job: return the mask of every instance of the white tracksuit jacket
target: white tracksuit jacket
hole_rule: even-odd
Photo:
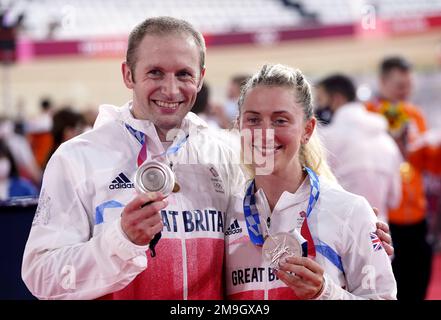
[[[392,271],[390,260],[385,251],[377,242],[379,238],[370,235],[376,231],[376,217],[368,203],[364,198],[345,191],[338,185],[330,183],[320,177],[321,190],[319,198],[308,219],[308,224],[316,250],[316,261],[325,269],[325,287],[318,299],[396,299],[396,284]],[[239,192],[230,203],[226,227],[226,264],[227,298],[232,299],[296,299],[294,291],[286,286],[263,261],[261,247],[255,245],[250,241],[243,211],[243,200],[244,192]],[[296,228],[300,232],[309,199],[310,185],[307,177],[295,194],[284,192],[278,201],[271,215],[270,233],[289,232]],[[256,205],[259,211],[261,221],[267,221],[267,214],[270,210],[263,189],[256,191]]]
[[[229,198],[234,186],[243,184],[243,178],[238,165],[233,164],[234,155],[229,147],[211,134],[203,121],[191,112],[184,118],[181,129],[190,134],[186,144],[175,154],[168,157],[173,162],[180,191],[168,197],[169,204],[161,213],[164,224],[162,237],[156,247],[157,256],[152,258],[147,250],[149,246],[138,246],[129,241],[121,229],[120,218],[123,208],[135,195],[133,180],[137,166],[137,157],[142,145],[127,128],[126,124],[147,136],[147,147],[149,156],[162,153],[164,149],[151,122],[134,119],[130,111],[129,103],[122,107],[102,106],[95,128],[63,144],[50,160],[45,171],[39,204],[24,254],[22,269],[22,277],[31,292],[37,297],[43,299],[93,299],[102,297],[112,299],[219,299],[223,297],[224,239],[224,220]]]
[[[329,163],[340,184],[345,190],[365,197],[371,205],[379,210],[380,220],[387,221],[387,214],[389,210],[400,205],[402,194],[402,185],[399,167],[403,160],[398,147],[387,131],[388,125],[384,117],[366,110],[363,104],[356,102],[351,102],[339,108],[334,114],[332,121],[329,125],[320,128],[319,132],[328,151]]]

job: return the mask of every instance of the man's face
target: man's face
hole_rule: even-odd
[[[146,35],[137,48],[136,57],[136,63],[132,81],[132,72],[124,62],[123,67],[124,82],[128,88],[133,90],[133,110],[135,118],[149,120],[155,123],[159,135],[162,141],[170,129],[180,126],[182,120],[191,109],[195,101],[197,93],[201,89],[202,81],[205,70],[200,70],[200,53],[197,45],[191,36],[185,35],[170,35],[164,36]]]
[[[398,69],[394,69],[385,74],[381,79],[381,91],[383,96],[387,99],[393,102],[404,101],[408,99],[411,93],[412,87],[412,74],[408,71],[402,71]]]

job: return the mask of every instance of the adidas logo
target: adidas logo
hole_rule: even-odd
[[[229,236],[230,235],[240,233],[242,232],[242,228],[239,227],[239,224],[236,218],[233,223],[229,226],[225,232],[225,235]]]
[[[134,184],[130,181],[124,173],[120,173],[111,183],[109,186],[109,189],[113,190],[114,189],[119,189],[134,188]]]

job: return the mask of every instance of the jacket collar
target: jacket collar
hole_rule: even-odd
[[[280,212],[290,208],[288,207],[294,207],[300,203],[308,200],[310,189],[309,177],[306,177],[300,186],[295,193],[284,191],[277,202],[274,208],[273,213],[278,214],[276,213]],[[256,200],[256,204],[259,210],[259,211],[268,212],[270,211],[268,201],[264,192],[260,187],[255,194]],[[307,209],[305,206],[305,211]]]
[[[134,129],[143,133],[147,136],[148,141],[147,142],[149,151],[153,154],[158,154],[164,152],[163,146],[160,140],[154,125],[150,120],[144,120],[136,119],[131,112],[132,106],[132,101],[130,101],[121,107],[105,104],[100,106],[98,116],[94,124],[94,129],[98,128],[110,122],[115,122],[119,123],[123,126],[128,125]],[[208,128],[207,123],[192,112],[189,112],[182,121],[180,128],[186,135],[191,134],[195,134],[202,129]],[[173,144],[174,144],[180,139],[175,137]]]
[[[121,123],[130,125],[131,127],[148,135],[148,136],[157,135],[154,125],[150,120],[142,120],[134,118],[134,117],[131,111],[132,107],[132,101],[128,101],[125,105],[119,107],[112,105],[104,104],[99,107],[99,113],[94,125],[95,129],[110,121],[116,121]],[[182,121],[180,129],[184,130],[187,134],[191,129],[200,128],[208,128],[207,123],[195,114],[189,111]]]

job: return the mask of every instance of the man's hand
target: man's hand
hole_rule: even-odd
[[[377,221],[376,226],[377,228],[376,233],[379,238],[382,242],[382,245],[389,256],[392,256],[394,253],[394,249],[392,245],[392,239],[390,234],[389,227],[387,223],[381,221]],[[378,216],[378,209],[374,207],[373,209],[376,215]]]
[[[156,234],[162,231],[163,227],[162,219],[159,211],[165,208],[168,204],[161,193],[150,193],[146,194],[139,194],[130,202],[126,206],[123,211],[121,218],[121,225],[122,229],[132,243],[139,245],[147,245],[153,238]],[[149,203],[148,206],[144,204]]]

